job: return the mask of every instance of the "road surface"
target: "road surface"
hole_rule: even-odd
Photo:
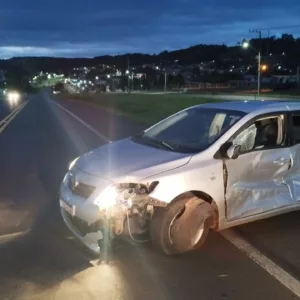
[[[120,243],[119,247],[114,251],[112,263],[94,267],[91,262],[92,258],[72,237],[62,222],[59,213],[57,193],[61,181],[72,159],[92,148],[103,145],[105,137],[116,139],[140,131],[144,126],[140,124],[134,124],[126,118],[107,113],[99,108],[82,103],[68,102],[60,103],[61,107],[50,101],[46,94],[39,94],[31,97],[28,103],[9,124],[0,136],[1,153],[0,158],[0,168],[2,173],[0,185],[0,299],[58,299],[67,300],[72,299],[151,300],[208,299],[206,300],[236,299],[240,300],[265,299],[280,300],[298,299],[293,292],[279,281],[220,234],[212,233],[201,250],[181,257],[167,257],[154,251],[149,244],[134,244]],[[282,267],[296,280],[300,278],[300,243],[298,238],[300,231],[300,213],[295,213],[237,228],[238,234],[253,245],[255,251],[259,250],[274,262],[276,271]],[[1,237],[20,232],[28,232],[7,242],[1,242]]]

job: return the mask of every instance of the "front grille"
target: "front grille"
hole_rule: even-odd
[[[88,185],[84,183],[76,181],[73,176],[69,176],[68,181],[68,186],[73,193],[77,195],[86,199],[95,191],[96,187],[94,186]]]

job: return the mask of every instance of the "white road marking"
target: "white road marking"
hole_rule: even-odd
[[[17,108],[12,112],[5,118],[1,121],[0,122],[0,133],[2,133],[9,124],[20,112],[27,104],[28,102],[27,100],[26,102]],[[2,235],[0,235],[0,245],[13,239],[23,235],[27,233],[27,231],[21,231],[23,232],[18,232],[10,234]]]
[[[220,234],[240,250],[246,254],[250,258],[277,280],[296,295],[300,298],[300,282],[290,274],[283,269],[263,254],[257,249],[249,243],[233,230],[231,229],[220,231]]]
[[[232,229],[229,229],[221,231],[220,230],[220,234],[231,243],[244,253],[251,259],[282,284],[300,298],[300,282],[290,274],[270,259],[263,254],[239,235]],[[49,100],[68,113],[85,126],[105,141],[109,141],[109,139],[101,134],[85,122],[75,115],[60,105],[51,100]]]
[[[6,117],[2,120],[0,122],[0,133],[2,133],[8,125],[20,112],[27,104],[28,102],[27,100],[26,102],[17,108],[13,111]]]
[[[30,231],[20,231],[22,232],[11,233],[13,234],[0,235],[0,245],[10,241],[16,238],[24,235]]]
[[[110,142],[110,139],[104,135],[88,124],[80,118],[73,113],[69,111],[69,110],[52,100],[48,99],[48,101],[54,104],[59,107],[59,108],[63,110],[70,115],[79,122],[83,125],[100,138],[104,141],[106,142]]]

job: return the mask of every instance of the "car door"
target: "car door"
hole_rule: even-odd
[[[287,118],[285,114],[273,114],[258,117],[236,133],[230,141],[234,144],[241,145],[241,153],[237,159],[226,160],[224,165],[227,178],[225,184],[226,188],[225,195],[227,220],[231,221],[259,214],[296,203],[291,195],[289,186],[286,181],[289,177],[289,173],[292,167],[291,150],[287,145]]]
[[[289,173],[289,175],[286,179],[286,183],[289,187],[290,188],[290,192],[294,200],[298,203],[300,203],[300,111],[295,111],[290,114],[290,125],[289,130],[291,134],[291,156],[293,163]]]

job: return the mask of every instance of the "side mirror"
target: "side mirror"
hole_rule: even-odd
[[[231,145],[226,152],[226,156],[230,159],[237,159],[239,157],[241,149],[241,145]]]

